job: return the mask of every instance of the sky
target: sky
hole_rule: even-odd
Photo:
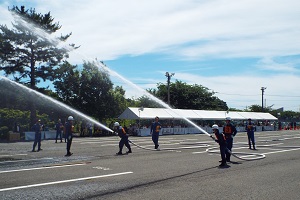
[[[35,8],[38,13],[51,13],[55,21],[63,27],[58,31],[58,35],[73,32],[67,42],[81,45],[79,49],[70,53],[69,62],[74,65],[97,58],[103,61],[111,69],[143,89],[156,88],[157,83],[167,83],[166,72],[172,73],[171,82],[178,80],[192,85],[196,84],[204,86],[215,92],[215,96],[226,102],[229,107],[243,110],[252,105],[262,105],[262,87],[265,87],[263,99],[264,106],[272,106],[273,110],[284,106],[284,110],[300,112],[300,0],[150,0],[91,0],[87,1],[79,0],[33,0],[29,1],[21,0],[0,0],[0,24],[11,24],[12,16],[7,12],[8,7],[25,5],[26,8]],[[114,85],[123,85],[128,97],[139,98],[140,92],[119,80],[113,79]]]

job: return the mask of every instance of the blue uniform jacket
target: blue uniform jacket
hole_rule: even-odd
[[[151,126],[150,132],[155,133],[159,133],[160,129],[161,129],[161,125],[160,122],[153,122]]]

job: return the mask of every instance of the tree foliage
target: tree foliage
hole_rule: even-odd
[[[15,81],[23,83],[30,86],[32,89],[36,89],[36,84],[42,80],[44,81],[48,80],[53,81],[56,75],[55,71],[58,65],[63,59],[68,57],[68,51],[64,48],[58,48],[55,43],[50,41],[47,37],[43,37],[36,31],[41,29],[45,33],[52,34],[59,30],[61,27],[59,23],[55,23],[53,18],[50,13],[42,14],[38,13],[32,8],[26,10],[24,6],[19,7],[15,6],[10,10],[14,17],[14,23],[12,23],[13,28],[9,29],[6,25],[0,25],[0,63],[1,65],[0,70],[2,70],[8,75],[13,75]],[[36,116],[35,107],[32,103],[31,108],[31,120],[33,121]],[[66,41],[71,34],[59,36],[58,41]]]
[[[54,83],[57,93],[59,97],[63,102],[88,115],[100,120],[100,121],[107,118],[116,117],[127,107],[127,103],[125,97],[125,91],[121,86],[113,88],[113,85],[107,73],[100,71],[97,66],[90,62],[84,62],[83,67],[81,71],[77,69],[77,66],[73,66],[67,62],[66,62],[60,66],[61,73],[60,71],[61,76],[56,79]]]
[[[228,108],[226,102],[225,102],[214,96],[213,97],[214,93],[209,91],[209,89],[201,85],[193,84],[195,85],[189,85],[180,81],[176,80],[176,82],[170,84],[170,103],[173,108],[187,109],[210,110],[227,110]],[[165,102],[167,102],[168,94],[167,85],[159,83],[157,89],[158,90],[154,89],[148,90],[153,94]]]

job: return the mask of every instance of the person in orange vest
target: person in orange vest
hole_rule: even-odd
[[[225,136],[220,132],[219,133],[219,128],[217,124],[214,124],[212,127],[213,133],[214,131],[215,136],[214,140],[219,144],[220,148],[221,160],[221,164],[218,166],[223,167],[227,166],[226,159],[226,153],[227,145]]]
[[[230,151],[232,151],[233,141],[233,137],[237,134],[237,130],[236,129],[231,123],[231,119],[230,117],[226,117],[226,123],[224,127],[223,128],[223,133],[225,136],[227,144],[227,149]],[[227,151],[226,152],[226,161],[229,162],[230,162],[230,158],[231,154]]]
[[[249,117],[248,122],[246,125],[246,129],[248,138],[248,141],[249,149],[251,149],[251,142],[253,146],[253,150],[256,150],[255,145],[254,131],[255,129],[254,124],[252,123],[250,118]]]
[[[115,132],[121,139],[119,143],[119,152],[116,153],[116,155],[123,155],[122,152],[123,147],[124,145],[128,148],[128,152],[127,150],[126,154],[131,153],[132,153],[131,147],[129,143],[128,136],[125,130],[122,126],[120,126],[119,122],[115,122],[114,125],[114,130]]]

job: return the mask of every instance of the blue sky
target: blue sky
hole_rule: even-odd
[[[0,24],[10,23],[11,17],[6,11],[8,6],[16,5],[36,8],[37,12],[44,13],[51,11],[52,16],[63,26],[58,34],[73,33],[68,42],[77,44],[82,46],[75,52],[71,52],[69,61],[73,64],[80,64],[84,60],[94,59],[103,60],[107,66],[142,88],[155,88],[158,82],[166,83],[165,71],[175,73],[171,81],[179,80],[191,84],[197,84],[202,85],[216,92],[216,96],[225,101],[232,108],[244,109],[248,106],[255,104],[261,105],[261,87],[266,87],[264,102],[267,106],[273,105],[273,109],[282,107],[286,110],[300,111],[300,94],[299,90],[300,78],[300,1],[296,0],[154,0],[113,0],[109,1],[101,0],[91,0],[87,1],[77,0],[53,0],[43,1],[8,0],[0,2]],[[114,80],[114,84],[123,85],[129,97],[139,97],[139,92],[118,80]]]

